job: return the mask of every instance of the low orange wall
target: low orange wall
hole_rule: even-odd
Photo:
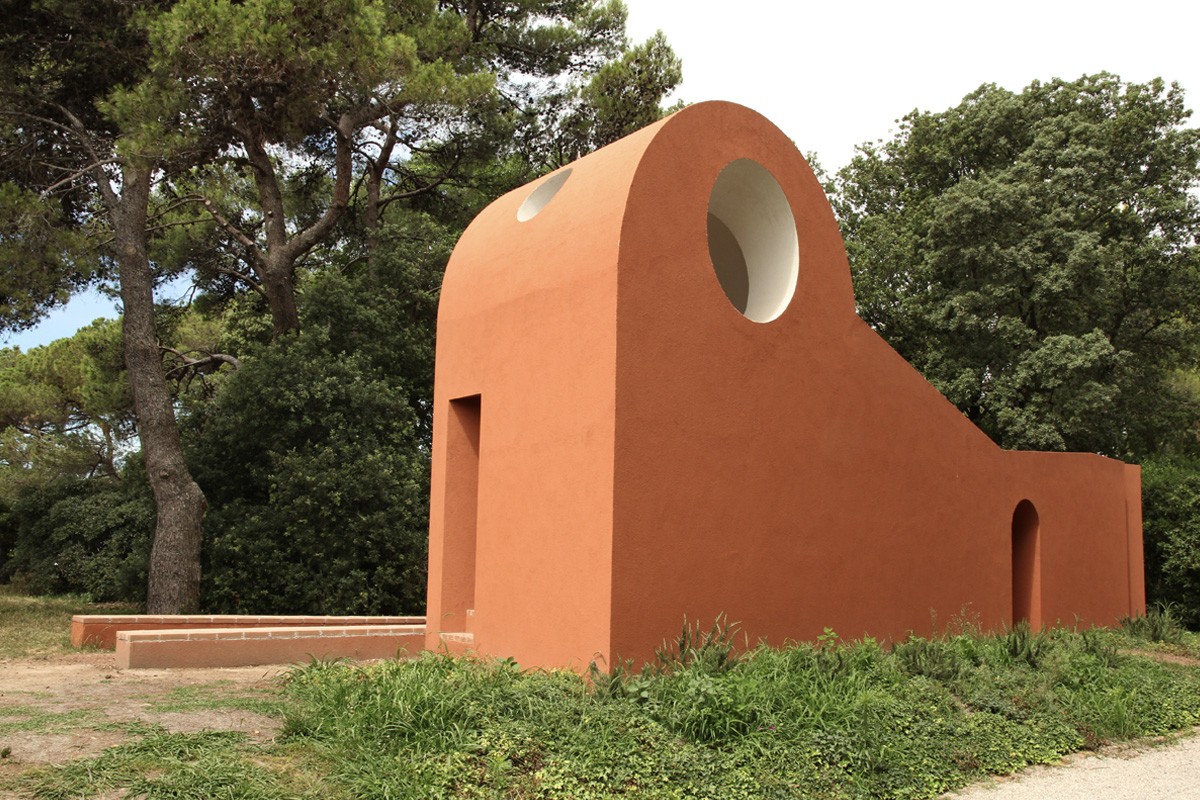
[[[117,634],[122,631],[149,631],[283,627],[339,626],[424,625],[425,617],[396,616],[310,616],[304,615],[282,616],[212,615],[76,615],[72,617],[71,641],[74,648],[88,646],[111,650],[116,647]]]
[[[195,630],[139,631],[121,631],[116,638],[116,655],[119,668],[180,668],[252,666],[299,663],[315,659],[350,658],[359,660],[412,656],[423,649],[425,629],[423,625],[371,625],[361,624],[336,627],[272,627]]]

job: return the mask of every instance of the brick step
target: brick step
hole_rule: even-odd
[[[467,631],[461,632],[443,632],[439,634],[439,639],[443,650],[451,655],[458,656],[469,654],[474,652],[474,633]]]
[[[423,649],[425,625],[366,625],[216,628],[175,630],[122,630],[116,634],[116,655],[119,668],[224,667],[302,663],[314,659],[350,658],[355,659],[389,658],[416,654]]]
[[[305,615],[76,615],[72,617],[71,640],[73,647],[90,646],[110,650],[116,647],[117,634],[121,631],[220,629],[228,628],[389,625],[425,625],[425,618],[414,616],[327,616]]]

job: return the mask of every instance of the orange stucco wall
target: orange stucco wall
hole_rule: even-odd
[[[1012,621],[1014,510],[1023,499],[1033,503],[1037,516],[1032,623],[1076,620],[1102,625],[1143,608],[1139,477],[1136,468],[1088,454],[1004,453],[965,419],[857,316],[842,241],[823,191],[793,144],[763,117],[731,103],[705,103],[692,107],[576,162],[561,189],[532,220],[517,221],[517,210],[535,187],[519,189],[490,205],[464,234],[447,269],[439,314],[427,646],[438,647],[441,632],[471,632],[477,651],[534,665],[582,668],[591,660],[643,659],[686,618],[708,622],[722,612],[754,640],[810,639],[831,626],[843,636],[896,638],[967,611],[991,627]],[[796,292],[779,318],[760,324],[744,317],[724,295],[709,260],[706,224],[709,196],[723,167],[743,157],[763,165],[781,186],[796,222],[801,258]],[[478,450],[456,448],[452,400],[478,395]],[[473,540],[473,569],[462,565],[462,537]],[[453,602],[470,595],[472,615]]]

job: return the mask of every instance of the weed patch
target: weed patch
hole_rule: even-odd
[[[1169,603],[1149,608],[1145,615],[1123,618],[1121,622],[1122,627],[1131,638],[1149,642],[1182,645],[1187,632],[1182,623],[1174,606]]]
[[[118,614],[135,612],[134,607],[127,605],[92,603],[87,596],[73,595],[46,597],[25,596],[11,586],[0,586],[0,658],[19,658],[54,655],[70,651],[70,617],[76,614],[101,613]]]
[[[235,707],[283,715],[280,739],[263,745],[235,733],[170,734],[155,728],[129,732],[141,737],[88,760],[35,771],[22,779],[21,790],[41,798],[89,796],[123,789],[128,797],[337,798],[664,798],[931,798],[991,774],[1002,774],[1116,740],[1161,735],[1200,724],[1200,667],[1137,655],[1150,648],[1194,648],[1195,635],[1184,633],[1176,643],[1151,642],[1135,630],[1014,629],[989,637],[966,625],[931,638],[911,637],[888,648],[872,640],[845,644],[830,630],[815,643],[738,651],[724,623],[707,630],[691,623],[640,671],[626,665],[584,677],[565,671],[522,670],[517,664],[426,653],[415,659],[362,665],[317,661],[289,673],[280,688],[224,692],[220,685],[176,689],[160,710]],[[0,718],[0,724],[24,724],[35,712],[18,706]]]
[[[174,687],[166,698],[148,704],[154,712],[187,712],[208,710],[237,709],[274,717],[283,717],[285,706],[277,692],[267,689],[235,687],[226,682],[217,682],[208,684]]]
[[[285,720],[284,738],[329,748],[339,766],[331,778],[352,795],[411,797],[460,796],[613,798],[618,797],[739,797],[930,798],[985,776],[1058,760],[1063,754],[1114,740],[1153,735],[1200,724],[1200,671],[1118,652],[1130,635],[1112,631],[1030,631],[1022,626],[992,638],[969,631],[929,639],[911,638],[889,650],[872,641],[838,645],[835,636],[782,649],[761,648],[726,658],[727,635],[686,626],[680,638],[639,674],[624,667],[586,681],[568,672],[521,672],[512,662],[484,662],[427,654],[411,662],[374,665],[314,664],[292,673],[286,690],[295,703]]]

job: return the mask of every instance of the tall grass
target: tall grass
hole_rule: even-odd
[[[1167,603],[1151,607],[1145,615],[1124,618],[1121,622],[1123,628],[1131,637],[1157,643],[1182,645],[1186,632],[1175,605]]]
[[[1055,630],[1035,634],[1022,626],[995,637],[968,630],[931,639],[911,638],[888,650],[873,641],[754,649],[735,658],[723,656],[731,637],[686,626],[679,640],[642,673],[620,670],[588,681],[564,672],[521,672],[514,663],[474,661],[427,654],[411,662],[360,667],[316,663],[293,673],[287,691],[296,703],[285,724],[285,736],[329,748],[340,766],[334,778],[350,795],[368,797],[719,797],[932,798],[989,773],[1002,773],[1111,740],[1160,734],[1200,724],[1200,669],[1121,653],[1131,641],[1124,632]]]

